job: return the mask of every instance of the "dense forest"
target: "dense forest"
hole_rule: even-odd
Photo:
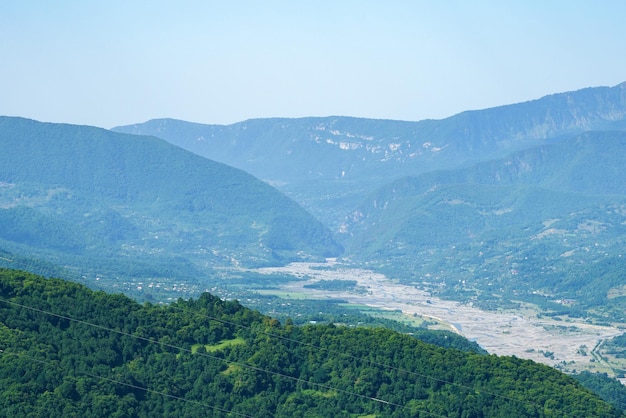
[[[142,137],[117,133],[95,127],[45,123],[21,118],[0,116],[0,146],[12,152],[0,154],[0,247],[11,252],[74,268],[86,276],[105,274],[109,277],[152,277],[157,272],[176,272],[176,277],[184,280],[214,266],[242,266],[275,265],[293,260],[322,259],[340,255],[343,249],[334,239],[330,230],[294,201],[266,183],[241,170],[192,154],[155,137]]]
[[[0,416],[64,416],[141,417],[156,416],[355,417],[359,416],[430,417],[615,417],[624,415],[579,384],[576,380],[548,367],[526,360],[442,348],[391,330],[323,325],[296,326],[287,320],[284,324],[240,305],[237,301],[225,301],[206,293],[196,299],[182,300],[169,304],[138,303],[122,295],[90,290],[82,285],[58,279],[47,279],[18,270],[0,270]]]

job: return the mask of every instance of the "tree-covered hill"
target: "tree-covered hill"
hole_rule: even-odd
[[[139,304],[123,296],[91,291],[81,285],[56,279],[46,279],[16,270],[0,270],[0,417],[41,416],[145,417],[152,416],[354,417],[359,416],[436,417],[619,417],[621,413],[579,385],[574,379],[548,367],[525,360],[444,349],[392,331],[328,326],[298,327],[267,318],[234,302],[226,302],[205,293],[197,299],[163,305]]]
[[[274,264],[296,259],[319,258],[339,255],[342,249],[333,239],[330,231],[292,200],[265,183],[240,170],[198,156],[156,138],[121,134],[93,127],[43,123],[20,118],[0,117],[0,145],[4,151],[0,155],[0,247],[18,254],[33,255],[60,265],[76,266],[91,264],[100,270],[123,274],[128,264],[143,265],[133,275],[153,275],[161,268],[178,271],[181,276],[195,275],[197,269],[214,266]]]
[[[349,255],[411,282],[424,283],[449,297],[471,300],[486,307],[502,306],[513,300],[531,301],[558,313],[568,312],[580,316],[594,313],[610,321],[626,320],[623,314],[624,301],[621,291],[626,284],[622,254],[626,252],[626,173],[623,169],[626,152],[626,132],[590,132],[554,143],[514,153],[505,158],[478,164],[466,169],[430,172],[420,176],[404,178],[380,189],[372,195],[348,218],[344,227]],[[569,300],[565,305],[555,300]]]

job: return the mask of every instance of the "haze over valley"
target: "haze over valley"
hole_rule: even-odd
[[[483,418],[626,417],[626,61],[624,53],[626,2],[526,1],[266,2],[164,1],[50,2],[0,2],[1,57],[0,122],[0,418],[27,417]]]
[[[162,306],[197,299],[207,291],[292,324],[334,324],[350,328],[385,327],[433,341],[449,350],[452,343],[474,351],[533,360],[570,374],[591,371],[622,378],[626,369],[623,330],[626,325],[626,175],[623,169],[626,152],[626,82],[612,87],[592,87],[484,110],[466,112],[444,119],[413,122],[342,117],[249,120],[231,125],[202,125],[168,118],[108,129],[87,126],[47,123],[16,117],[0,117],[0,140],[5,153],[0,154],[0,267],[74,281],[105,292],[122,292],[139,301]],[[234,333],[223,341],[240,343]]]

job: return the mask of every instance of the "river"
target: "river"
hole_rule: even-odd
[[[308,280],[290,282],[282,286],[281,290],[297,293],[304,293],[313,298],[340,299],[381,309],[398,310],[409,316],[416,314],[426,318],[432,318],[448,325],[450,329],[477,343],[490,353],[500,355],[512,355],[569,370],[593,370],[599,366],[592,361],[593,357],[579,348],[586,345],[588,353],[600,341],[624,333],[615,327],[594,325],[579,321],[559,321],[552,319],[539,318],[532,314],[513,311],[487,311],[454,301],[441,299],[414,287],[401,284],[381,274],[366,270],[341,266],[332,261],[325,263],[292,263],[286,266],[257,269],[261,273],[277,273],[288,274]],[[321,280],[352,280],[369,290],[366,294],[318,290],[303,286]]]

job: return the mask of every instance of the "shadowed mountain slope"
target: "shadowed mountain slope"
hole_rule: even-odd
[[[297,259],[318,259],[339,254],[342,248],[333,241],[330,231],[293,201],[265,183],[240,170],[203,158],[153,137],[143,137],[117,133],[92,127],[42,123],[19,118],[1,117],[0,122],[0,146],[8,152],[0,153],[0,236],[2,245],[10,249],[21,248],[71,265],[80,259],[100,259],[111,267],[114,259],[153,264],[153,270],[171,261],[171,268],[179,264],[181,275],[185,268],[240,264],[245,265],[274,264]]]
[[[406,177],[380,189],[368,198],[342,225],[349,256],[410,281],[429,282],[450,298],[487,297],[531,300],[540,293],[551,299],[570,299],[575,302],[569,308],[582,315],[587,308],[615,321],[623,317],[621,290],[626,284],[622,271],[625,266],[622,255],[626,252],[626,173],[623,169],[626,152],[626,132],[589,132],[573,138],[515,153],[505,158],[478,164],[466,169],[430,172],[416,177]],[[437,276],[439,285],[427,278]]]

